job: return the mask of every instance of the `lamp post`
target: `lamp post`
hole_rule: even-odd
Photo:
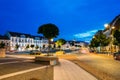
[[[113,52],[113,43],[114,39],[113,35],[113,31],[115,28],[113,25],[111,28],[111,55]]]

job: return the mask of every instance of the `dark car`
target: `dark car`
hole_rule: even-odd
[[[32,50],[31,52],[30,50],[30,55],[40,55],[42,53],[40,51],[36,50]]]
[[[95,51],[90,49],[89,51],[90,53],[94,53]]]
[[[120,51],[119,51],[115,53],[114,52],[113,56],[115,60],[120,60]]]

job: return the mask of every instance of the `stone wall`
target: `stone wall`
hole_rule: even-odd
[[[0,49],[0,58],[3,57],[5,57],[6,52],[5,49]]]

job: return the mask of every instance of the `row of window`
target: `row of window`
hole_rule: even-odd
[[[25,39],[21,38],[12,38],[12,40],[11,38],[12,42],[16,42],[17,44],[17,42],[28,43],[34,43],[32,42],[36,43],[40,43],[43,42],[44,43],[48,43],[47,40],[34,40],[34,41],[31,39],[23,38]]]
[[[17,44],[21,47],[23,47],[28,45],[29,44]],[[15,44],[11,44],[12,47],[17,45]],[[35,46],[37,46],[37,44],[32,44]],[[38,46],[40,46],[39,44]],[[30,46],[31,45],[29,45],[29,46]]]
[[[19,36],[22,38],[26,38],[26,36],[24,35]],[[40,40],[40,38],[39,37],[35,37],[36,40]]]
[[[38,41],[34,41],[34,43],[35,44],[47,43],[49,42],[47,41],[40,41],[42,42]],[[28,43],[33,43],[33,42],[13,42],[12,40],[12,43],[25,43],[23,44]]]
[[[33,40],[24,38],[25,39],[19,38],[12,38],[12,40],[11,38],[12,42],[31,42],[32,44]]]

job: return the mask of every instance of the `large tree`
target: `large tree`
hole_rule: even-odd
[[[102,30],[99,30],[95,35],[91,42],[90,48],[91,47],[96,47],[100,46],[100,51],[101,49],[101,48],[106,46],[109,45],[110,41],[110,38],[107,38],[105,34],[103,34]]]
[[[96,34],[96,39],[98,39],[99,45],[99,46],[103,46],[101,47],[106,46],[109,44],[110,40],[110,39],[106,37],[107,36],[102,33],[101,33],[97,35]]]
[[[92,47],[95,51],[96,49],[95,48],[99,46],[99,42],[98,42],[97,38],[92,38],[92,39],[89,46],[92,50]]]
[[[38,34],[43,34],[44,37],[48,39],[48,43],[50,47],[50,45],[51,39],[55,38],[59,35],[59,31],[58,27],[54,24],[50,23],[46,24],[44,24],[39,27],[38,30]],[[49,48],[48,47],[48,49],[49,49]]]
[[[120,51],[120,30],[115,30],[114,35],[113,33],[114,38],[115,36],[116,44],[118,44],[119,48]]]

